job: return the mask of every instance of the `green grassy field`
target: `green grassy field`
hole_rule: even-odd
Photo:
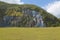
[[[0,40],[60,40],[60,28],[0,28]]]

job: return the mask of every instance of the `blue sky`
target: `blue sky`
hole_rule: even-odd
[[[34,4],[38,6],[42,7],[46,5],[48,5],[48,3],[51,3],[55,1],[56,0],[44,0],[46,1],[42,0],[21,0],[26,4]]]
[[[59,18],[60,18],[60,10],[59,12],[60,8],[60,0],[22,0],[22,2],[24,2],[26,4],[33,4],[39,6],[44,9],[48,12]]]

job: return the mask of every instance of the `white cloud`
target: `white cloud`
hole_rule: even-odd
[[[45,7],[47,11],[48,12],[56,16],[56,17],[60,17],[60,1],[56,1],[52,3],[50,3]]]
[[[6,2],[12,4],[23,4],[25,3],[20,1],[22,0],[0,0],[1,1]]]

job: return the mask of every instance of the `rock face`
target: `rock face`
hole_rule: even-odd
[[[43,27],[44,23],[43,25],[43,20],[41,15],[38,13],[40,12],[32,11],[34,19],[33,17],[33,19],[35,22],[35,26],[42,27]]]
[[[8,4],[8,3],[0,2],[0,27],[4,26],[4,27],[6,26],[9,27],[10,26],[10,27],[13,27],[14,26],[15,27],[16,26],[16,27],[35,27],[36,26],[36,27],[45,26],[45,27],[57,27],[60,26],[60,20],[56,17],[53,15],[47,12],[48,12],[40,7],[38,7],[39,6],[33,5],[33,4],[23,4],[24,5]],[[40,15],[38,16],[38,15]],[[16,18],[16,17],[18,17]],[[18,21],[18,20],[20,20]],[[37,16],[38,16],[38,17]],[[39,16],[40,16],[40,17]],[[20,17],[20,18],[19,18]],[[8,19],[9,19],[9,20]],[[7,21],[8,20],[8,21]],[[40,24],[41,23],[41,24]]]
[[[49,27],[56,27],[60,26],[60,22],[59,18],[58,18],[53,15],[49,13],[45,10],[40,7],[37,6],[32,4],[24,4],[22,5],[10,4],[2,2],[0,2],[0,28],[2,26],[6,27],[5,26],[9,27],[7,26],[14,27],[12,26],[16,27],[14,26],[19,27],[36,27],[34,26],[38,27],[42,26]],[[20,17],[20,18],[19,19],[19,17]],[[19,20],[19,21],[18,22],[18,20]]]
[[[43,27],[44,26],[43,19],[39,12],[35,11],[36,10],[31,10],[27,8],[23,8],[22,10],[23,16],[22,17],[18,16],[5,16],[3,17],[3,21],[1,25],[0,26],[19,26],[30,27],[34,27],[32,26],[36,27],[34,26],[39,27]]]
[[[10,26],[17,26],[20,21],[21,17],[17,16],[4,16],[3,21],[4,21],[3,24],[5,24],[7,27],[7,25]]]

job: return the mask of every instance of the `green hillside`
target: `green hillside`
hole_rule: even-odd
[[[32,10],[34,10],[40,13],[42,17],[44,22],[44,26],[48,27],[52,27],[53,25],[53,27],[60,26],[60,20],[58,18],[51,14],[47,12],[43,9],[35,5],[29,4],[18,5],[16,4],[9,4],[2,2],[0,2],[0,24],[3,24],[3,18],[6,16],[11,16],[15,17],[16,20],[16,16],[17,17],[22,17],[20,19],[18,18],[17,19],[20,20],[16,25],[15,21],[12,21],[8,24],[10,24],[11,27],[11,25],[16,26],[22,27],[22,26],[24,27],[29,24],[27,24],[28,22],[30,25],[29,21],[34,18],[30,15],[26,14],[28,16],[23,15],[25,14],[21,12],[24,11],[21,9],[26,8]],[[34,26],[34,25],[33,24],[33,26]]]

